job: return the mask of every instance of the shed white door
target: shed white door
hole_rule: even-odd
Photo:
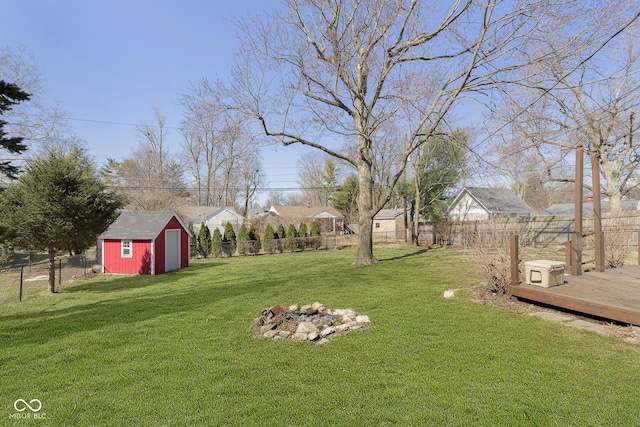
[[[176,270],[180,268],[180,230],[165,230],[165,271],[169,271]]]

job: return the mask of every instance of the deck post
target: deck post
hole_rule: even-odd
[[[600,181],[599,158],[596,147],[591,150],[592,176],[594,214],[594,235],[595,257],[595,272],[602,272],[605,270],[604,255],[604,241],[602,229],[602,215],[600,195]]]
[[[584,151],[582,142],[578,142],[576,149],[576,157],[575,164],[576,172],[575,181],[575,192],[574,196],[575,210],[574,228],[575,232],[572,237],[571,264],[571,274],[575,276],[582,276],[582,249],[583,231],[582,227],[583,211],[583,181]]]
[[[512,234],[510,240],[510,255],[511,277],[511,285],[515,286],[519,284],[519,252],[518,235]]]

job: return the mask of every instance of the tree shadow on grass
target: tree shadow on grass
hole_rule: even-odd
[[[282,283],[278,280],[256,282],[246,279],[239,282],[231,282],[225,279],[214,283],[205,283],[182,286],[175,289],[170,286],[173,281],[196,272],[190,269],[158,276],[143,276],[144,280],[134,286],[140,287],[157,285],[163,287],[152,293],[140,295],[114,295],[112,299],[107,295],[107,289],[117,290],[123,288],[131,289],[126,277],[115,278],[113,283],[107,281],[103,295],[91,294],[86,297],[98,301],[61,308],[52,307],[44,310],[0,316],[0,330],[5,331],[0,336],[0,348],[18,347],[27,344],[36,344],[94,330],[149,321],[160,317],[201,311],[207,306],[240,297],[247,301],[251,295],[266,294],[270,288]],[[201,270],[212,266],[208,263],[195,269]]]
[[[433,249],[429,246],[430,247],[422,248],[413,252],[389,258],[381,259],[378,260],[381,262],[385,262],[392,261],[409,258],[421,255]]]
[[[81,283],[63,286],[63,293],[91,292],[100,293],[110,293],[120,291],[153,286],[160,283],[165,283],[169,280],[176,280],[190,274],[195,274],[202,270],[217,267],[221,263],[210,263],[196,263],[187,268],[178,270],[155,276],[145,275],[113,275],[106,273],[93,280],[82,281]]]

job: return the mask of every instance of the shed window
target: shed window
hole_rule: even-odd
[[[126,258],[132,258],[132,244],[131,240],[122,240],[121,245],[121,257]]]
[[[375,223],[375,228],[380,228],[380,223],[378,222]]]

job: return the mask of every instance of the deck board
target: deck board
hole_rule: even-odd
[[[511,295],[518,298],[546,304],[552,306],[606,319],[640,326],[640,265],[607,270],[603,272],[587,272],[580,276],[564,275],[565,282],[563,285],[547,288],[523,284],[509,287]]]

